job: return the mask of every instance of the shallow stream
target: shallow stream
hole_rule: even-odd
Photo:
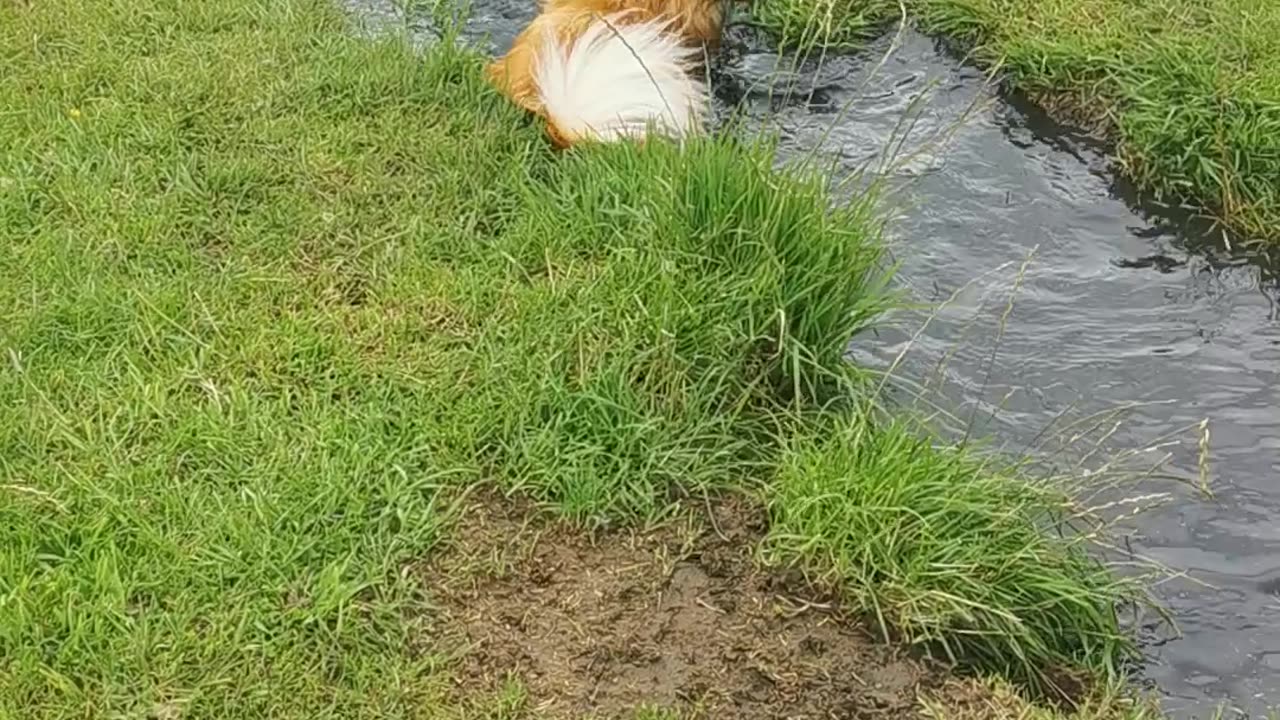
[[[918,302],[945,305],[918,336],[921,318],[905,318],[854,349],[861,361],[887,366],[908,349],[895,375],[919,386],[931,385],[966,429],[1015,450],[1038,445],[1069,419],[1124,408],[1103,430],[1107,452],[1129,453],[1136,462],[1169,452],[1168,473],[1199,478],[1198,423],[1209,420],[1209,499],[1187,484],[1165,482],[1155,489],[1173,494],[1161,508],[1136,517],[1132,550],[1195,578],[1164,583],[1155,590],[1175,614],[1183,636],[1144,632],[1148,677],[1160,687],[1174,715],[1200,715],[1222,702],[1252,716],[1280,703],[1280,261],[1244,249],[1186,212],[1146,204],[1110,172],[1104,148],[1084,134],[1057,124],[1023,98],[994,89],[983,72],[910,29],[885,37],[858,54],[818,56],[780,63],[768,40],[742,25],[731,26],[712,78],[719,112],[780,130],[784,157],[815,156],[848,176],[867,166],[898,138],[902,149],[884,177],[897,186],[890,234],[902,282]],[[466,38],[491,51],[503,51],[535,11],[532,0],[478,0],[466,28]],[[350,11],[374,30],[403,24],[393,0],[343,0]],[[1138,452],[1166,439],[1180,441],[1146,453]],[[426,38],[426,24],[409,23]],[[1150,480],[1134,492],[1153,491]]]

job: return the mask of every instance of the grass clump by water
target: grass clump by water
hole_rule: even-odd
[[[565,159],[550,171],[550,180],[523,188],[523,209],[500,236],[491,240],[478,264],[504,276],[506,302],[477,333],[468,374],[476,379],[454,423],[476,423],[477,452],[491,476],[584,518],[657,514],[670,502],[672,490],[732,486],[761,476],[760,466],[769,462],[769,415],[778,408],[824,401],[857,381],[857,371],[842,360],[845,340],[864,327],[886,303],[877,285],[879,248],[865,201],[830,211],[825,183],[819,177],[773,173],[768,147],[742,148],[729,141],[709,141],[681,149],[668,145],[602,148]]]
[[[886,3],[861,0],[798,0],[791,2],[780,0],[758,0],[751,5],[751,16],[754,21],[776,35],[783,47],[804,50],[823,47],[845,50],[855,49],[882,32],[886,22],[891,16],[891,7]]]
[[[1109,571],[1087,555],[1082,545],[1066,541],[1051,532],[1075,513],[1062,493],[982,464],[967,454],[927,443],[908,425],[888,420],[876,422],[869,414],[845,418],[820,436],[792,440],[781,455],[771,508],[772,528],[765,555],[798,561],[824,584],[839,588],[886,633],[939,648],[945,657],[996,670],[1048,694],[1069,693],[1048,670],[1086,667],[1110,677],[1120,677],[1125,670],[1113,663],[1134,659],[1133,649],[1111,608],[1097,603],[1097,598],[1129,592]]]
[[[1001,68],[1012,82],[1063,116],[1101,127],[1115,139],[1121,168],[1139,187],[1167,201],[1190,203],[1208,209],[1232,229],[1251,239],[1280,240],[1280,4],[1264,0],[1159,0],[1137,3],[1118,0],[905,0],[904,6],[889,0],[758,0],[756,13],[761,22],[793,43],[808,46],[826,43],[847,46],[866,35],[868,24],[898,17],[903,7],[925,28],[972,44],[978,59]]]
[[[715,139],[681,149],[658,143],[551,154],[539,129],[484,85],[481,58],[442,42],[419,56],[405,42],[360,40],[334,8],[318,0],[100,1],[0,4],[0,221],[0,657],[0,717],[452,717],[444,650],[421,643],[432,608],[423,580],[405,569],[432,553],[460,489],[486,482],[533,496],[582,521],[653,518],[683,494],[742,487],[773,497],[778,555],[854,589],[854,579],[879,585],[848,595],[911,639],[949,643],[998,668],[1071,661],[1107,668],[1128,654],[1111,614],[1127,594],[1050,535],[1044,520],[1057,501],[1032,488],[995,479],[956,450],[934,449],[894,428],[859,422],[863,374],[843,360],[844,345],[887,304],[870,200],[832,209],[820,175],[774,171],[769,147]],[[860,518],[836,492],[896,506],[865,553],[831,517]],[[939,565],[951,543],[990,557],[973,581]],[[821,437],[835,416],[871,435]],[[975,534],[979,521],[999,522],[1000,533]],[[1001,492],[976,498],[970,484]]]

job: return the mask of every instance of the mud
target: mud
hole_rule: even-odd
[[[464,524],[451,534],[456,540],[426,572],[441,610],[430,640],[456,652],[455,677],[459,703],[473,702],[477,694],[495,693],[512,674],[527,690],[529,707],[541,718],[630,718],[638,707],[662,708],[689,717],[754,719],[901,718],[921,716],[920,695],[974,695],[974,686],[949,682],[946,669],[877,642],[859,624],[835,611],[831,602],[807,590],[797,577],[761,570],[751,556],[764,529],[764,518],[744,502],[726,502],[713,510],[710,523],[694,516],[645,531],[617,531],[587,534],[531,517],[526,508],[490,499],[467,513]]]

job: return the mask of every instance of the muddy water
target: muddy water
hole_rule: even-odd
[[[993,91],[981,73],[912,31],[883,39],[857,55],[816,57],[780,64],[765,39],[737,24],[731,28],[713,77],[719,112],[779,130],[784,156],[814,156],[844,176],[856,174],[906,131],[901,150],[881,176],[895,184],[892,247],[902,266],[900,281],[916,300],[947,305],[913,341],[922,318],[903,316],[873,342],[861,341],[853,350],[865,362],[887,365],[910,348],[895,374],[952,410],[959,428],[1014,449],[1040,445],[1068,420],[1113,408],[1126,408],[1118,427],[1109,421],[1102,429],[1109,452],[1130,453],[1135,464],[1169,453],[1165,473],[1194,478],[1201,473],[1196,432],[1178,432],[1209,419],[1212,500],[1179,483],[1147,481],[1133,492],[1169,492],[1167,504],[1134,520],[1133,551],[1191,574],[1197,582],[1171,581],[1155,589],[1178,617],[1182,638],[1147,631],[1148,676],[1167,696],[1166,706],[1180,716],[1197,714],[1222,702],[1250,715],[1280,703],[1280,266],[1184,214],[1144,203],[1109,172],[1103,148],[1080,133],[1057,125],[1025,100]],[[504,49],[533,12],[531,0],[478,0],[465,29],[468,40],[492,51]],[[389,0],[347,0],[349,9],[372,30],[401,26],[403,20]],[[1137,452],[1169,437],[1181,441],[1151,452]],[[408,25],[426,39],[428,25],[413,20]]]

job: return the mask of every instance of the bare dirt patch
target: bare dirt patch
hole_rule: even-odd
[[[460,699],[493,692],[507,676],[517,676],[528,692],[527,710],[538,718],[629,718],[641,706],[672,709],[685,717],[732,718],[918,718],[920,696],[943,688],[947,672],[878,643],[795,579],[759,569],[751,555],[765,527],[763,517],[745,502],[724,501],[710,513],[692,513],[684,519],[654,529],[584,533],[538,518],[507,500],[487,499],[466,513],[452,544],[430,567],[428,576],[441,611],[431,642],[457,651],[456,684]]]

